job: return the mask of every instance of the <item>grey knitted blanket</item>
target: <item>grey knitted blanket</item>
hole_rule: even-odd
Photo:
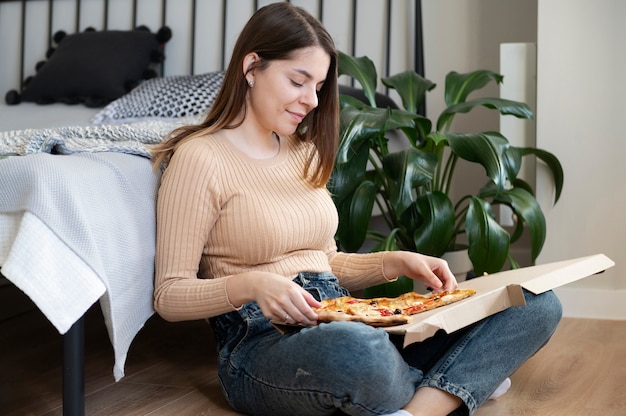
[[[78,152],[115,152],[150,157],[150,146],[159,143],[173,129],[182,125],[195,122],[197,119],[189,117],[174,122],[170,121],[145,121],[133,123],[84,126],[74,126],[46,129],[29,129],[0,132],[0,155],[24,155],[38,153],[70,154]]]

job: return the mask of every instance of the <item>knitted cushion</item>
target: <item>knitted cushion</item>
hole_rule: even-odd
[[[93,117],[90,121],[94,124],[135,121],[148,118],[166,120],[172,120],[177,118],[205,113],[213,103],[220,89],[224,74],[223,72],[212,72],[198,75],[186,75],[155,78],[146,81],[132,91],[109,104]]]

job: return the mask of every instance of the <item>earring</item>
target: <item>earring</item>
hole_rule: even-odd
[[[254,86],[254,82],[253,80],[249,80],[248,83],[248,85],[252,88]]]

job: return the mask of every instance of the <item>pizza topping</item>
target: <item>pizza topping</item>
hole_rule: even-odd
[[[382,315],[380,316],[387,316],[394,315],[394,313],[388,309],[384,308],[377,308],[379,309],[375,309]]]

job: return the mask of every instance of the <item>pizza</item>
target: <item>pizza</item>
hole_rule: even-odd
[[[320,307],[314,309],[318,316],[318,322],[347,321],[353,321],[362,322],[372,326],[382,327],[406,324],[410,322],[412,315],[428,311],[443,306],[454,303],[474,295],[476,291],[472,289],[458,289],[451,292],[444,292],[428,295],[424,295],[414,292],[409,292],[394,298],[383,297],[367,299],[356,298],[351,296],[347,296],[322,300]]]

